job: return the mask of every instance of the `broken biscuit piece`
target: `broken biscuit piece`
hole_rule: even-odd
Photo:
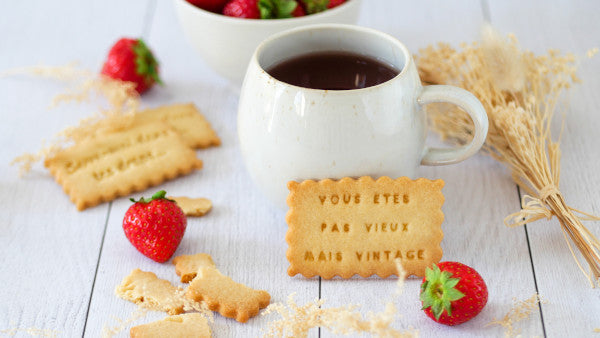
[[[177,204],[183,211],[186,216],[202,216],[209,212],[212,207],[212,203],[209,199],[203,198],[176,197],[175,197],[169,196],[168,199],[174,200]]]
[[[196,337],[200,338],[211,337],[211,331],[206,318],[198,313],[189,313],[186,314],[170,316],[162,320],[155,321],[150,323],[132,327],[130,331],[130,337],[135,338],[161,338],[165,337],[178,338],[187,338]]]
[[[121,298],[135,303],[151,310],[164,311],[171,315],[179,314],[184,312],[184,302],[178,294],[183,289],[173,286],[169,281],[158,278],[153,272],[146,272],[139,269],[135,269],[118,285],[115,291],[116,295]]]
[[[216,267],[210,255],[203,253],[193,255],[183,255],[175,257],[172,262],[175,266],[176,274],[181,277],[181,283],[187,283],[197,276],[197,271],[202,267]]]
[[[190,283],[186,292],[186,297],[195,301],[205,301],[210,310],[217,311],[222,315],[229,318],[233,318],[239,322],[245,322],[250,318],[257,315],[260,309],[265,308],[270,302],[270,294],[263,290],[256,290],[234,281],[229,277],[222,274],[214,267],[201,267],[198,271],[196,276]]]

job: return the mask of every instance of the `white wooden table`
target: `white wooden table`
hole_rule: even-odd
[[[174,195],[208,196],[215,207],[207,217],[189,219],[188,230],[176,254],[209,253],[223,272],[252,287],[269,290],[274,302],[282,302],[293,291],[299,303],[325,297],[327,305],[362,304],[362,311],[381,311],[395,289],[395,281],[376,278],[326,281],[287,276],[284,212],[274,209],[252,183],[243,166],[236,135],[236,111],[238,95],[225,81],[205,66],[184,39],[171,1],[116,1],[86,2],[71,0],[44,2],[3,0],[0,9],[0,71],[30,65],[61,65],[76,60],[87,69],[99,69],[110,45],[121,36],[143,36],[159,58],[165,86],[152,91],[142,99],[145,106],[193,101],[212,123],[224,142],[220,147],[198,151],[206,166],[194,174],[163,184],[143,195],[162,188]],[[149,270],[175,283],[177,279],[170,264],[157,264],[138,253],[127,241],[121,227],[122,216],[131,203],[125,197],[79,213],[41,165],[23,180],[17,177],[17,169],[8,165],[15,156],[39,149],[42,140],[94,111],[93,105],[67,105],[51,110],[46,109],[52,97],[64,88],[53,81],[21,77],[0,78],[0,304],[0,336],[16,332],[18,336],[27,336],[26,328],[49,329],[61,337],[99,336],[104,325],[116,325],[114,317],[126,319],[136,306],[115,296],[113,289],[134,267]],[[574,263],[555,219],[509,230],[501,220],[519,208],[519,193],[502,165],[481,154],[462,163],[446,167],[422,167],[422,177],[445,179],[444,260],[458,260],[474,267],[482,274],[489,287],[489,303],[480,315],[466,324],[450,328],[433,323],[421,312],[418,298],[419,280],[408,280],[403,295],[395,302],[402,313],[395,326],[418,328],[422,336],[503,336],[503,328],[485,324],[506,314],[515,298],[523,301],[537,291],[546,301],[531,318],[517,325],[525,336],[576,337],[593,336],[600,323],[600,290],[590,288]],[[459,42],[476,40],[480,26],[486,19],[503,32],[515,32],[523,47],[539,52],[556,48],[582,55],[590,48],[600,46],[600,2],[596,1],[400,1],[365,0],[359,24],[388,32],[407,44],[412,51],[438,41]],[[570,205],[600,215],[600,58],[583,62],[579,73],[584,82],[571,91],[564,134],[561,189]],[[256,317],[244,325],[217,315],[212,328],[215,337],[257,337],[273,317]],[[162,318],[165,314],[153,312],[135,324]],[[326,330],[314,330],[310,336],[330,336]],[[599,223],[587,224],[600,237]]]

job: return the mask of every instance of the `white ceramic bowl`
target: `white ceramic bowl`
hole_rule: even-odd
[[[173,0],[179,19],[180,23],[188,40],[208,65],[218,73],[229,79],[236,85],[240,86],[244,77],[247,66],[255,49],[263,40],[271,35],[294,27],[322,23],[341,23],[352,24],[356,23],[359,13],[361,0],[350,0],[339,6],[323,12],[298,18],[262,20],[234,18],[210,12],[194,6],[183,0]]]

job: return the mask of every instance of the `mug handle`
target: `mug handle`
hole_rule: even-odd
[[[476,153],[481,147],[485,141],[488,130],[488,120],[486,112],[480,101],[471,93],[461,88],[447,85],[432,85],[423,87],[421,93],[416,101],[422,106],[429,103],[446,102],[456,105],[468,113],[474,124],[474,129],[475,133],[472,141],[468,144],[453,148],[432,148],[426,147],[424,150],[424,155],[421,160],[421,165],[443,165],[456,163],[462,161]]]

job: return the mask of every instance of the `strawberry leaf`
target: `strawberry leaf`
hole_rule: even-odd
[[[433,268],[427,268],[425,274],[425,282],[422,284],[420,298],[423,304],[423,309],[431,308],[431,310],[437,321],[445,310],[450,317],[452,313],[452,302],[463,298],[465,295],[454,287],[460,282],[460,278],[452,278],[452,273],[445,271],[441,271],[438,266],[434,264]]]
[[[327,10],[327,7],[329,3],[329,0],[300,0],[304,3],[307,15],[308,14],[312,14],[320,12]]]
[[[445,295],[449,301],[453,301],[458,300],[464,297],[465,295],[461,292],[458,290],[454,288],[451,288],[447,290]]]
[[[296,7],[300,5],[294,0],[273,0],[276,5],[276,17],[279,18],[290,18],[292,17],[292,13],[296,8]]]
[[[275,8],[275,7],[272,0],[259,0],[258,5],[258,6],[260,13],[261,19],[270,19],[274,18]]]
[[[135,62],[136,66],[136,73],[144,77],[148,83],[152,81],[157,83],[162,84],[162,82],[158,74],[158,63],[157,61],[142,39],[138,39],[136,44],[133,47],[133,51],[136,56]]]
[[[261,15],[261,19],[274,19],[289,18],[293,17],[292,13],[299,5],[296,0],[259,0],[258,5]]]
[[[161,190],[157,192],[149,199],[142,197],[136,201],[135,199],[131,198],[129,200],[135,203],[149,203],[155,200],[164,199],[169,201],[174,202],[173,200],[169,199],[166,198],[166,192],[165,190]]]

